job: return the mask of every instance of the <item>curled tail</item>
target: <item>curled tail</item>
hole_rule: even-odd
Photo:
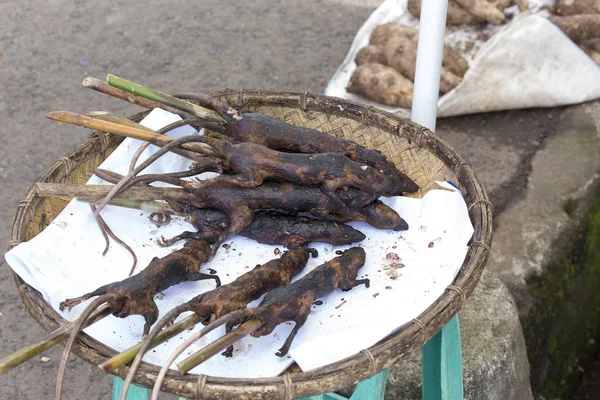
[[[192,310],[188,302],[184,304],[176,307],[167,313],[157,322],[152,330],[146,338],[142,341],[142,345],[133,361],[121,391],[121,400],[126,400],[129,388],[146,352],[154,347],[153,343],[155,339],[165,326],[166,326],[176,319],[181,313]]]
[[[190,336],[186,341],[173,352],[158,374],[152,392],[152,400],[157,400],[159,392],[165,377],[170,367],[177,358],[181,354],[190,346],[195,342],[204,336],[220,326],[242,320],[251,315],[252,311],[251,309],[245,309],[232,312],[221,317],[206,326],[206,327]]]
[[[67,299],[60,303],[59,308],[62,312],[66,309],[70,310],[74,307],[83,302],[93,297],[106,295],[109,285],[104,285],[91,292],[75,298]]]
[[[95,310],[114,296],[109,294],[105,294],[93,300],[87,308],[82,313],[73,329],[65,346],[65,347],[60,364],[57,376],[57,382],[55,396],[57,400],[61,400],[62,394],[62,388],[66,371],[67,362],[72,348],[79,334],[87,320]]]

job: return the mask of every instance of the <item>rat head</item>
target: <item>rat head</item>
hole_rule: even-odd
[[[187,213],[186,222],[190,223],[198,230],[203,230],[210,229],[223,231],[227,226],[227,217],[223,212],[212,209],[200,209],[190,205],[188,205],[184,212]]]
[[[393,170],[393,175],[395,179],[397,192],[406,193],[413,193],[419,190],[419,186],[412,180],[408,176],[401,172],[396,169]]]
[[[366,255],[365,250],[361,247],[353,247],[348,249],[343,252],[341,257],[351,260],[352,264],[357,265],[357,269],[363,266],[366,260]]]
[[[330,243],[336,245],[342,245],[350,243],[354,243],[359,242],[365,239],[366,237],[363,233],[349,226],[350,225],[341,224],[336,228],[341,229],[335,235],[331,235],[327,238]]]
[[[201,324],[206,325],[215,320],[215,316],[212,308],[210,305],[202,303],[197,303],[192,305],[192,310],[198,317]]]
[[[408,225],[405,220],[400,217],[394,210],[378,200],[362,208],[362,212],[366,218],[366,222],[379,229],[392,229],[396,231],[404,230],[408,230]]]
[[[204,262],[208,260],[210,256],[211,252],[210,244],[207,240],[199,239],[191,239],[186,242],[183,247],[190,254],[192,254],[199,259],[199,262]]]

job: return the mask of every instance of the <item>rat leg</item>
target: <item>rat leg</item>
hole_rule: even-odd
[[[279,357],[285,356],[289,351],[292,342],[299,330],[304,324],[308,318],[308,314],[302,315],[294,320],[295,325],[289,336],[287,338],[283,345],[275,355]]]
[[[178,235],[169,239],[165,239],[163,235],[161,238],[156,241],[161,247],[167,247],[181,240],[199,239],[203,239],[213,243],[217,241],[218,237],[215,232],[204,232],[200,231],[196,232],[186,231]]]
[[[143,315],[145,321],[142,338],[146,338],[150,332],[150,330],[153,324],[157,321],[158,317],[158,310],[157,306],[153,303],[153,310],[150,311],[144,314]]]
[[[350,290],[354,287],[364,284],[366,288],[370,288],[370,281],[367,277],[367,279],[354,280],[348,284],[344,284],[340,285],[340,289],[344,291],[348,291]]]
[[[186,278],[190,281],[206,280],[211,279],[215,280],[216,285],[217,287],[221,286],[221,282],[219,277],[217,275],[213,275],[199,272],[191,272],[186,274]]]
[[[243,187],[255,187],[260,186],[263,182],[263,177],[251,171],[245,171],[234,175],[221,175],[217,177],[207,180],[194,182],[193,186],[197,188],[208,187],[218,184],[224,183],[238,186]]]
[[[234,348],[233,345],[231,345],[223,352],[221,354],[226,357],[229,358],[233,357],[233,352]],[[236,324],[233,322],[228,322],[227,324],[226,322],[225,328],[226,334],[230,332]]]
[[[110,285],[104,285],[94,291],[76,298],[67,299],[60,303],[59,308],[62,312],[66,309],[70,310],[77,305],[93,297],[107,294],[107,290]]]
[[[255,215],[253,210],[247,206],[242,205],[232,210],[227,210],[230,212],[226,212],[228,215],[230,223],[228,227],[214,244],[211,253],[211,259],[215,255],[220,246],[231,236],[237,234],[247,227],[253,220]]]

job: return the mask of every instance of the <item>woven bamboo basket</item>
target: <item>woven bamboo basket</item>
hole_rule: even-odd
[[[351,139],[364,146],[380,150],[421,187],[418,197],[436,186],[435,181],[450,180],[461,189],[469,210],[469,215],[475,230],[464,262],[452,285],[422,314],[397,332],[369,348],[336,363],[306,372],[302,372],[292,368],[279,377],[254,379],[233,379],[191,374],[184,376],[172,371],[167,376],[162,390],[188,398],[233,399],[290,399],[334,391],[368,378],[389,367],[416,348],[420,347],[446,324],[463,306],[476,285],[488,258],[491,243],[492,217],[491,204],[484,189],[468,162],[462,158],[445,142],[428,130],[413,123],[382,111],[340,99],[306,93],[250,90],[225,90],[212,95],[238,108],[265,113],[293,124],[314,128],[335,136]],[[72,153],[58,160],[38,178],[37,182],[86,183],[95,169],[121,142],[121,137],[100,132],[95,132]],[[18,205],[10,236],[9,249],[34,237],[69,203],[64,199],[39,197],[33,185]],[[14,278],[24,304],[36,320],[47,330],[53,330],[66,322],[42,297],[39,293],[14,274]],[[75,354],[96,365],[116,354],[114,350],[82,333],[74,349]],[[151,387],[159,370],[156,366],[144,363],[135,380],[139,384]],[[123,367],[115,373],[122,377],[126,376],[129,368]],[[147,113],[135,114],[131,119],[139,122]]]

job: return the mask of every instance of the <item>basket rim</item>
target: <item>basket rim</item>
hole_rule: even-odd
[[[450,145],[426,128],[382,110],[340,98],[301,92],[247,89],[231,90],[227,89],[210,94],[236,107],[263,106],[296,108],[306,112],[314,111],[348,118],[407,139],[412,143],[433,153],[453,171],[467,203],[470,218],[475,230],[464,261],[452,283],[435,302],[416,318],[373,346],[337,362],[305,372],[290,373],[271,378],[223,378],[191,374],[184,376],[170,372],[163,387],[179,396],[190,397],[210,394],[216,398],[240,398],[243,393],[261,394],[261,398],[305,397],[335,390],[367,378],[392,365],[414,349],[421,346],[441,329],[463,306],[477,284],[489,256],[492,234],[492,207],[486,192],[469,163],[460,156]],[[57,161],[37,178],[18,205],[9,240],[9,249],[24,241],[26,229],[40,198],[36,193],[35,183],[46,181],[53,174],[60,172],[68,174],[70,167],[68,160],[93,144],[106,149],[109,140],[118,140],[95,131],[92,136],[79,145],[74,151]],[[38,293],[11,270],[23,302],[35,319],[47,330],[52,330],[67,322]],[[84,334],[73,350],[87,361],[96,364],[115,354],[113,350]],[[134,381],[151,387],[159,369],[144,362]],[[129,367],[121,367],[115,374],[125,378]],[[140,119],[148,112],[143,112],[130,117]]]

